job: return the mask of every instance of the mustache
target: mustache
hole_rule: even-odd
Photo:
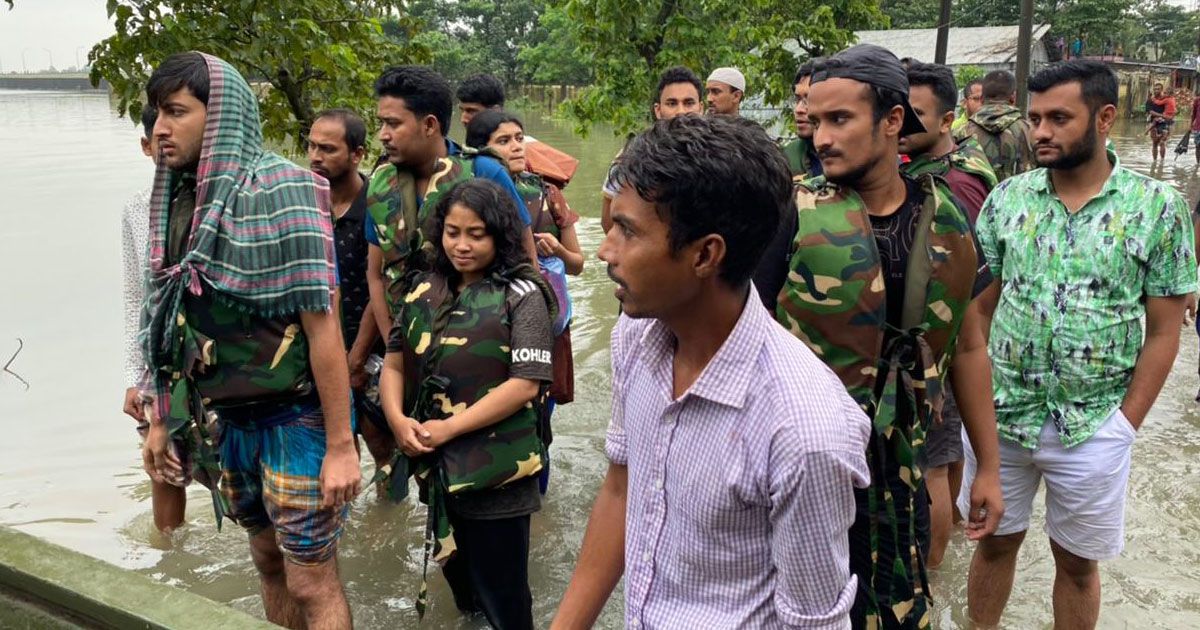
[[[610,280],[619,286],[623,288],[627,288],[625,283],[618,278],[613,272],[611,266],[606,266],[605,270],[607,275]]]
[[[835,158],[844,157],[844,153],[839,150],[833,149],[826,149],[824,150],[818,150],[817,154],[819,159]]]

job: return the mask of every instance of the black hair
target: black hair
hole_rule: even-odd
[[[504,271],[511,270],[522,264],[527,264],[529,260],[524,249],[522,231],[525,227],[520,220],[517,207],[508,193],[495,182],[481,178],[472,178],[455,185],[442,196],[435,205],[432,219],[427,225],[426,238],[433,245],[432,260],[434,270],[447,278],[456,279],[460,277],[442,246],[442,236],[447,216],[454,204],[460,204],[474,211],[485,224],[488,235],[494,238],[495,259],[487,271]]]
[[[892,89],[879,87],[869,84],[864,85],[867,100],[871,103],[873,124],[878,125],[895,107],[903,105],[908,99],[908,95]]]
[[[377,98],[386,96],[404,100],[406,108],[419,117],[433,115],[440,125],[442,135],[447,136],[449,132],[450,118],[453,105],[450,85],[441,74],[427,66],[413,65],[389,67],[375,82],[375,93]]]
[[[982,96],[985,101],[994,100],[1004,100],[1010,98],[1016,90],[1016,81],[1013,74],[1005,70],[995,70],[985,75],[982,81]]]
[[[153,71],[146,86],[147,103],[156,108],[172,94],[183,88],[187,88],[193,96],[207,107],[210,88],[209,69],[203,56],[195,52],[187,52],[171,55]]]
[[[911,57],[904,57],[899,59],[901,66],[906,70],[913,66],[921,63],[918,59]]]
[[[693,71],[686,67],[682,66],[674,66],[664,71],[661,75],[656,88],[656,92],[654,102],[658,104],[661,99],[662,93],[667,86],[679,83],[689,83],[696,89],[698,98],[703,94],[703,86],[699,78]]]
[[[506,101],[504,84],[496,77],[489,74],[477,74],[462,81],[456,92],[456,97],[460,103],[479,103],[486,108],[503,107]]]
[[[146,139],[152,139],[153,135],[153,129],[156,123],[158,114],[157,108],[149,104],[143,106],[141,113],[140,120]]]
[[[955,109],[958,98],[958,94],[954,75],[948,66],[938,64],[914,63],[908,68],[907,75],[910,86],[926,86],[930,88],[938,100],[939,108],[938,114],[942,115]]]
[[[1118,105],[1118,81],[1114,72],[1105,64],[1091,60],[1071,60],[1050,66],[1038,72],[1029,79],[1028,86],[1031,93],[1042,93],[1056,86],[1077,81],[1080,85],[1083,99],[1088,105],[1093,114],[1105,105]]]
[[[315,116],[314,122],[325,118],[336,120],[342,123],[344,130],[344,140],[351,153],[365,146],[367,133],[365,122],[357,112],[347,108],[335,108],[322,111]]]
[[[662,120],[630,141],[611,175],[616,186],[631,186],[641,198],[655,205],[658,215],[667,224],[670,251],[675,252],[703,237],[712,234],[720,235],[725,241],[726,253],[718,277],[729,286],[742,287],[749,281],[761,258],[765,246],[775,236],[785,209],[791,200],[791,175],[786,160],[759,124],[741,118],[683,116],[667,120]]]
[[[468,147],[477,148],[482,148],[486,146],[491,136],[499,126],[505,123],[514,123],[524,131],[524,125],[519,117],[509,112],[502,110],[487,109],[474,116],[466,128],[465,143]]]
[[[981,87],[981,93],[983,83],[982,79],[972,79],[965,84],[963,88],[963,93],[964,97],[969,96],[971,91],[973,87],[977,85]]]
[[[813,58],[800,65],[794,77],[792,84],[793,87],[801,82],[804,78],[812,76],[823,58],[817,57],[818,58]]]

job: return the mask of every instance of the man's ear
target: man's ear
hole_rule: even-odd
[[[727,248],[723,237],[717,234],[710,234],[699,239],[690,246],[694,250],[693,265],[695,273],[698,278],[705,279],[718,276],[723,265],[724,259],[727,253]]]

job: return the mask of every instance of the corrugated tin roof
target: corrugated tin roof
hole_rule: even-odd
[[[968,65],[1002,64],[1015,62],[1019,27],[1014,25],[990,27],[952,27],[949,32],[946,65]],[[933,61],[936,42],[936,29],[904,29],[857,31],[858,43],[876,44],[890,50],[900,58],[910,57],[926,62]],[[1034,25],[1032,41],[1036,42],[1046,35],[1050,25]]]

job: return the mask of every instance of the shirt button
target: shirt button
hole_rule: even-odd
[[[649,562],[651,558],[651,553],[648,551],[644,551],[642,556],[644,561]]]
[[[630,620],[629,624],[631,628],[635,628],[639,627],[639,622],[637,618]]]
[[[662,479],[657,479],[655,483],[655,485],[656,489],[661,490],[663,487],[663,483]]]

